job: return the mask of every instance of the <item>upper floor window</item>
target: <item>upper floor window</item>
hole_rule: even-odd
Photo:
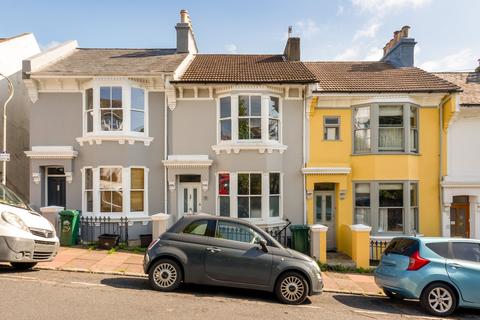
[[[117,85],[115,86],[96,86],[85,90],[84,109],[84,132],[88,134],[96,133],[99,134],[105,134],[109,132],[115,132],[121,134],[128,134],[141,135],[147,132],[146,123],[147,94],[144,89],[126,85]]]
[[[328,141],[332,141],[339,140],[340,138],[340,118],[337,116],[325,116],[324,119],[324,135],[323,139]]]
[[[219,141],[231,141],[235,143],[248,142],[257,142],[266,143],[270,141],[281,142],[281,107],[280,98],[275,96],[257,95],[231,95],[233,96],[221,97],[219,100],[218,121]]]
[[[408,104],[400,105],[375,105],[358,107],[354,108],[353,123],[354,153],[387,152],[418,152],[418,107]]]

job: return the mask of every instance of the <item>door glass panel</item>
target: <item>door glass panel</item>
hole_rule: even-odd
[[[197,203],[197,188],[193,188],[193,212],[198,212]]]
[[[318,195],[316,197],[316,209],[315,207],[316,219],[318,221],[322,221],[322,196]]]
[[[231,222],[223,221],[219,221],[218,224],[216,234],[216,238],[224,239],[248,243],[257,243],[260,239],[264,239],[259,234],[250,228],[241,224]]]
[[[451,235],[454,237],[468,237],[467,209],[466,208],[458,207],[456,208],[452,207],[450,213],[451,211]]]
[[[203,236],[206,235],[207,228],[208,224],[208,221],[206,220],[200,220],[191,223],[184,229],[183,233],[195,235],[199,235]]]
[[[326,195],[325,198],[325,204],[326,202],[325,209],[325,213],[326,221],[331,221],[332,219],[332,196],[328,195]]]
[[[188,190],[189,189],[185,188],[183,190],[183,208],[184,206],[183,212],[188,212]]]
[[[452,243],[452,248],[454,259],[464,260],[467,261],[480,262],[480,244],[476,243],[462,242],[456,242]]]

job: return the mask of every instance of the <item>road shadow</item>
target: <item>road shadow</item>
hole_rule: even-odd
[[[339,294],[334,294],[333,298],[344,305],[359,310],[378,312],[383,312],[391,314],[406,315],[416,317],[414,316],[420,317],[431,316],[422,309],[419,302],[415,300],[405,300],[399,301],[390,299],[386,297],[372,297],[355,295]],[[467,309],[459,308],[453,315],[448,318],[451,319],[471,319],[473,318],[478,319],[480,316],[480,310],[472,309]]]
[[[34,273],[39,271],[35,269],[24,270],[20,270],[13,268],[10,264],[6,263],[0,263],[0,274],[7,274],[12,273],[10,274],[19,273],[23,274],[28,273]]]
[[[254,290],[212,286],[189,284],[183,284],[173,293],[177,294],[192,295],[196,297],[224,298],[271,303],[279,304],[279,303],[274,294],[267,292]],[[163,294],[165,293],[155,291],[151,288],[148,282],[148,279],[142,278],[122,277],[103,278],[100,282],[101,284],[115,288],[138,290],[148,290],[152,292],[152,294]],[[305,305],[311,304],[311,300],[307,299]]]

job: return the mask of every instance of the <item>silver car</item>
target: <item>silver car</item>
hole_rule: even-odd
[[[9,262],[14,268],[24,270],[34,267],[38,262],[51,261],[57,253],[59,246],[59,241],[56,236],[54,227],[50,222],[38,213],[33,210],[12,191],[0,183],[0,262]]]
[[[313,259],[300,253],[283,247],[271,236],[259,228],[243,220],[206,215],[195,215],[182,218],[158,239],[152,242],[147,251],[144,258],[144,272],[149,275],[149,280],[153,289],[160,291],[171,291],[176,289],[181,282],[253,289],[274,292],[281,302],[289,304],[302,304],[308,296],[321,293],[323,284],[319,266]]]

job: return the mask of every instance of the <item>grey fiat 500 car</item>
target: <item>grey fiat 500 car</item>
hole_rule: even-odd
[[[144,258],[144,272],[149,275],[149,280],[153,289],[160,291],[171,291],[176,289],[181,282],[252,289],[274,292],[281,302],[289,304],[301,304],[310,295],[321,293],[323,286],[319,265],[311,258],[298,252],[283,247],[267,233],[250,223],[237,219],[200,214],[182,218],[158,239],[152,242],[147,251]]]

